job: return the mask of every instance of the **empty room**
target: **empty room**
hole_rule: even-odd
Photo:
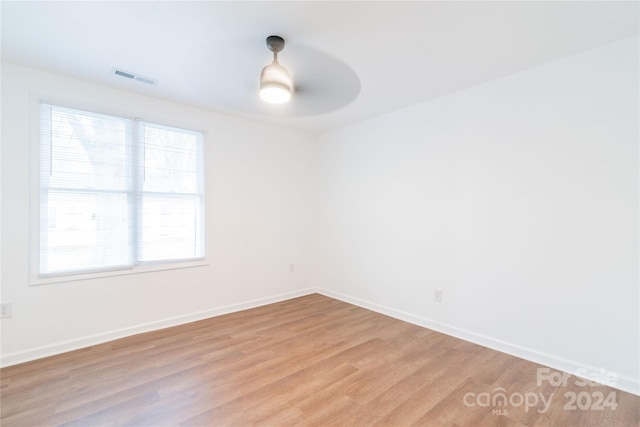
[[[4,426],[494,426],[640,426],[640,173],[640,2],[636,1],[282,1],[1,1],[0,422]]]

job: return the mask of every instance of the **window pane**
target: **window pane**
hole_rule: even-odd
[[[153,192],[197,194],[200,190],[199,173],[199,161],[201,154],[199,135],[193,132],[142,123],[143,139],[143,157],[144,177],[143,192]]]
[[[203,256],[203,236],[201,200],[199,196],[147,195],[142,196],[141,204],[142,210],[140,217],[141,232],[139,254],[140,261],[174,260],[195,258]]]
[[[41,238],[41,273],[53,273],[65,271],[99,269],[131,264],[131,256],[129,235],[131,225],[129,213],[129,196],[125,193],[88,193],[61,191],[50,191],[41,197],[46,201],[46,211],[42,211]]]

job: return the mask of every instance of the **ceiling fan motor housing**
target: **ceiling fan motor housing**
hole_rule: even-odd
[[[275,35],[272,35],[268,37],[267,36],[266,43],[269,50],[275,53],[277,53],[283,50],[285,42],[283,38],[279,36]]]

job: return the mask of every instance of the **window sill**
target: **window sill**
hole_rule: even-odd
[[[152,272],[190,268],[208,266],[209,262],[205,259],[178,262],[157,264],[151,264],[119,269],[101,271],[97,272],[84,273],[72,274],[74,273],[60,275],[41,277],[32,277],[29,285],[34,286],[47,284],[88,280],[100,278],[120,276]]]

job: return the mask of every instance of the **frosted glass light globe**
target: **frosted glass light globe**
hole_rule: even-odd
[[[273,63],[264,67],[261,74],[260,81],[260,98],[267,102],[279,104],[288,102],[291,98],[292,88],[292,80],[287,69],[281,65],[274,59]]]

